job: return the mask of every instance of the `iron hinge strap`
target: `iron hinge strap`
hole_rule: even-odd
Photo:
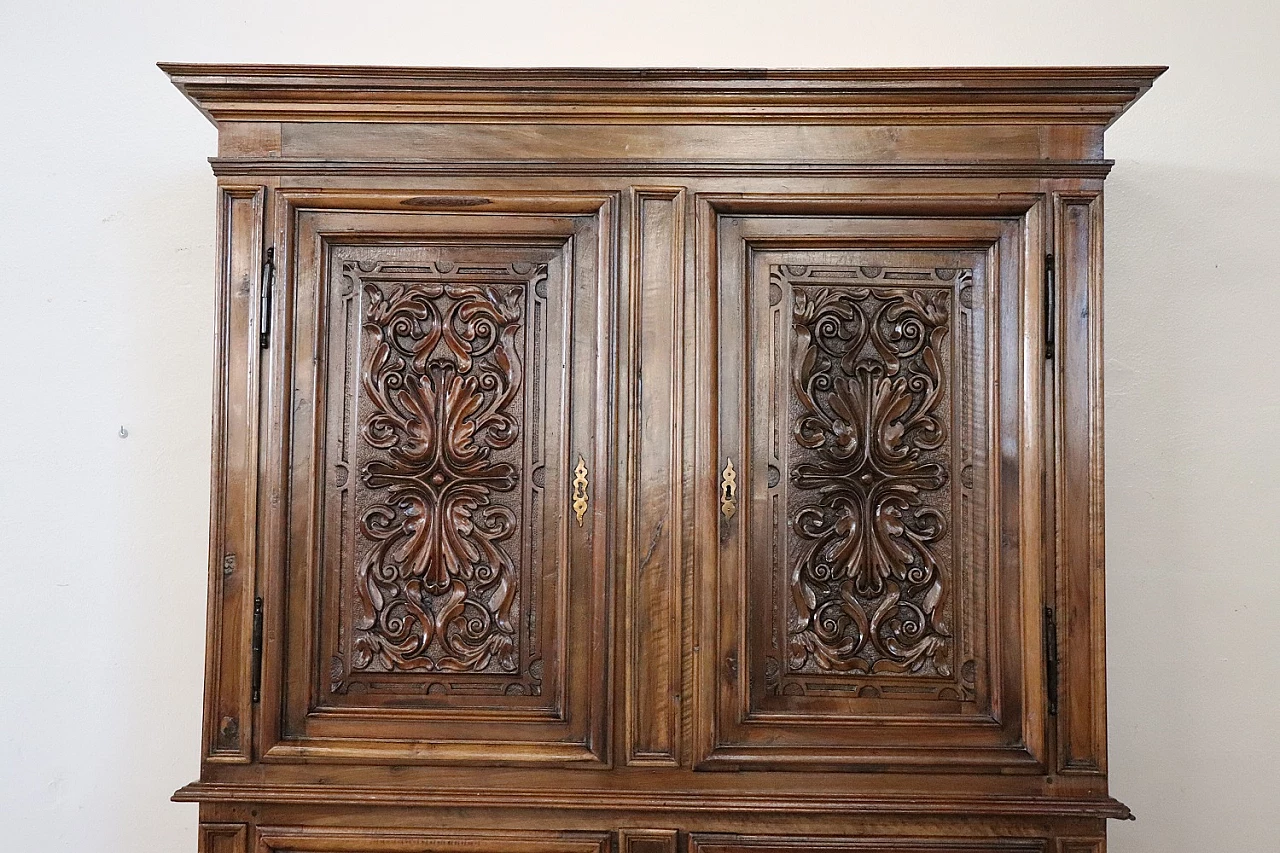
[[[1044,319],[1045,335],[1045,356],[1047,360],[1053,359],[1056,342],[1056,276],[1055,259],[1053,254],[1046,254],[1045,259],[1044,286],[1045,290],[1044,297],[1045,315]]]
[[[1044,644],[1046,671],[1046,682],[1048,713],[1055,716],[1058,712],[1059,662],[1057,628],[1055,611],[1050,607],[1044,607]]]
[[[260,703],[261,693],[263,636],[263,599],[255,596],[254,603],[251,647],[252,663],[251,686],[251,698],[253,704]]]
[[[265,252],[265,256],[262,269],[260,289],[260,347],[265,350],[269,348],[270,342],[272,311],[272,297],[275,267],[274,260],[274,247],[268,247]]]

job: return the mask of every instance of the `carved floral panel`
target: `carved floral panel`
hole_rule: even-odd
[[[773,638],[765,660],[765,688],[772,695],[849,695],[873,698],[974,698],[976,602],[970,535],[974,505],[972,400],[958,391],[972,381],[971,270],[776,265],[770,268],[770,311],[774,324],[775,378],[770,430],[774,435],[768,486],[774,521]]]
[[[906,672],[948,668],[950,633],[945,617],[948,521],[946,486],[950,431],[947,385],[949,291],[895,288],[796,286],[793,290],[793,332],[792,387],[795,403],[790,431],[795,461],[791,468],[792,578],[787,662],[789,671]]]
[[[345,596],[339,654],[334,657],[331,690],[340,694],[357,688],[391,692],[538,694],[541,689],[541,664],[535,627],[536,585],[529,579],[531,537],[525,536],[542,473],[528,463],[539,453],[536,418],[529,424],[527,397],[539,385],[537,347],[545,310],[546,264],[523,261],[500,266],[466,266],[441,260],[413,265],[360,261],[344,261],[342,299],[348,314],[348,387],[357,382],[354,411],[344,413],[344,441],[337,476],[349,529],[341,592]]]

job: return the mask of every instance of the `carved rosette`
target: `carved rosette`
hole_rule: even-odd
[[[452,281],[443,275],[453,267],[439,262],[432,277],[408,281],[367,276],[361,279],[360,399],[357,428],[356,559],[348,671],[372,673],[421,672],[517,675],[520,667],[519,559],[520,493],[525,284],[518,282]]]
[[[951,579],[949,470],[951,451],[949,382],[952,291],[948,287],[852,286],[791,283],[792,356],[790,381],[788,522],[790,530],[785,669],[788,673],[952,676],[952,635],[946,616]],[[769,677],[772,690],[780,689],[782,677]],[[881,270],[863,270],[862,278],[876,278]]]

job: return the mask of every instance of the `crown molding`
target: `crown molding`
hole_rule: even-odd
[[[601,159],[566,161],[521,160],[486,161],[474,160],[332,160],[308,158],[213,158],[209,161],[216,176],[288,175],[313,177],[334,176],[386,177],[507,176],[656,176],[709,177],[732,176],[774,177],[903,178],[923,177],[984,178],[1041,177],[1104,179],[1113,166],[1113,160],[1064,161],[1054,160],[920,163],[849,163],[741,162]]]
[[[760,69],[440,68],[159,63],[175,85],[215,124],[226,121],[377,121],[455,123],[626,124],[979,124],[1002,123],[1110,125],[1149,88],[1165,67],[1045,67],[881,69]]]

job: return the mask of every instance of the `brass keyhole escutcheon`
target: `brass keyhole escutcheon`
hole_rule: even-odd
[[[721,511],[726,519],[732,518],[736,511],[737,474],[732,462],[731,458],[727,458],[725,467],[722,472],[721,487]]]
[[[589,502],[587,471],[584,460],[581,456],[573,472],[574,476],[572,482],[572,506],[579,527],[583,526],[583,520]]]

